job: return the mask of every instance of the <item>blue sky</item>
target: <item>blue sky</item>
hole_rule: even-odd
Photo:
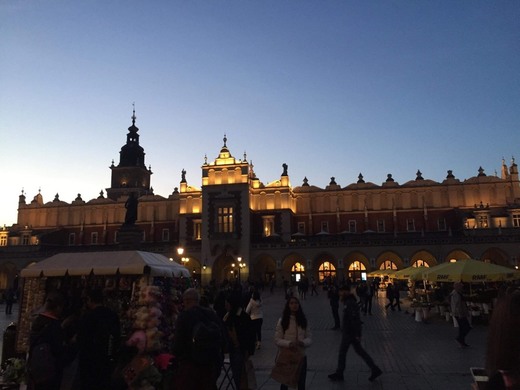
[[[179,185],[181,169],[186,169],[188,183],[200,188],[204,155],[211,161],[218,155],[225,132],[233,156],[252,160],[258,177],[266,184],[279,178],[286,162],[292,185],[299,186],[306,175],[310,184],[324,188],[333,176],[342,187],[356,181],[360,172],[366,180],[380,185],[389,173],[401,184],[413,179],[418,168],[426,178],[442,182],[449,168],[461,180],[475,176],[481,165],[489,176],[499,171],[502,159],[520,158],[520,1],[415,1],[197,0],[173,1],[97,0],[78,2],[59,0],[0,0],[0,160],[3,182],[0,194],[0,225],[16,223],[18,197],[23,187],[29,202],[40,188],[45,202],[52,201],[56,193],[68,203],[80,193],[88,201],[110,185],[110,165],[113,158],[117,165],[135,103],[140,142],[146,153],[146,164],[153,168],[152,185],[156,193],[166,197]]]

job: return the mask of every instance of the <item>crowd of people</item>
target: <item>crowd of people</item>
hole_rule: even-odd
[[[229,360],[230,377],[236,389],[252,389],[256,380],[251,358],[262,346],[263,318],[262,286],[225,282],[218,289],[210,286],[200,293],[200,289],[188,288],[183,292],[179,311],[176,316],[172,343],[164,348],[174,357],[169,363],[173,373],[169,388],[215,389],[217,381],[221,375],[225,354]],[[85,390],[126,389],[128,384],[118,370],[118,355],[125,347],[118,316],[114,311],[103,305],[102,290],[92,289],[84,292],[82,315],[64,317],[67,301],[60,293],[52,292],[47,295],[43,309],[36,316],[31,326],[29,356],[42,341],[49,344],[58,368],[44,381],[33,382],[29,376],[29,390],[57,390],[61,388],[64,372],[76,363],[69,388]],[[343,381],[347,353],[351,346],[370,370],[369,381],[375,381],[384,372],[361,343],[362,331],[362,315],[371,316],[373,300],[379,288],[379,280],[337,284],[329,279],[323,286],[332,310],[333,330],[341,329],[341,340],[337,347],[337,363],[335,369],[328,377],[331,382]],[[487,389],[520,389],[520,338],[516,332],[520,323],[520,290],[513,288],[499,290],[490,325],[486,362],[486,369],[490,379]],[[275,325],[274,341],[279,350],[272,363],[276,367],[287,350],[297,357],[297,364],[292,368],[297,376],[294,382],[272,375],[279,382],[281,390],[294,386],[301,390],[306,389],[307,361],[306,349],[312,345],[312,328],[302,308],[301,301],[307,299],[307,288],[312,290],[311,296],[319,294],[312,278],[301,286],[284,286],[285,304]],[[452,292],[445,297],[457,324],[455,339],[461,348],[468,348],[466,338],[471,329],[463,283],[454,283]],[[386,283],[385,291],[388,302],[385,309],[400,310],[400,286]]]

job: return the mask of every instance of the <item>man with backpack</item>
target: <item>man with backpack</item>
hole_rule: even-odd
[[[223,359],[223,348],[225,344],[224,329],[214,310],[200,306],[200,295],[196,289],[190,288],[183,293],[183,301],[184,309],[179,315],[176,321],[172,349],[175,360],[176,367],[174,380],[175,388],[186,389],[214,390],[221,370]]]

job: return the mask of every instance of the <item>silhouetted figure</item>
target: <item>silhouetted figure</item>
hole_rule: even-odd
[[[125,220],[125,225],[134,225],[137,220],[137,218],[138,200],[133,192],[131,192],[125,204],[126,211]]]
[[[5,296],[6,307],[5,308],[5,314],[12,314],[12,309],[15,299],[15,292],[12,290],[14,289],[8,289]]]

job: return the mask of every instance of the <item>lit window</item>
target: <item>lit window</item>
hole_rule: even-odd
[[[219,207],[218,210],[218,233],[234,233],[233,216],[233,207]]]
[[[349,266],[348,270],[351,271],[361,271],[366,270],[366,268],[364,264],[362,262],[358,261],[353,261]]]
[[[336,271],[335,267],[332,263],[328,261],[324,261],[319,267],[318,269],[318,273],[319,281],[321,282],[325,280],[325,279],[329,277],[334,278],[336,275]]]
[[[201,240],[202,238],[202,224],[201,220],[194,220],[194,232],[193,239],[196,240]]]
[[[272,216],[263,216],[263,233],[264,237],[268,237],[274,234],[275,233],[274,228],[274,217]]]
[[[384,270],[387,269],[397,269],[397,267],[395,263],[389,260],[386,260],[381,264],[380,269]]]
[[[478,224],[479,228],[487,228],[488,226],[488,217],[485,215],[483,215],[478,217]]]
[[[416,260],[412,265],[414,267],[429,267],[429,264],[423,260],[419,259],[420,260]]]
[[[0,246],[7,246],[7,237],[6,235],[2,235],[1,237],[0,235]]]
[[[520,227],[520,214],[514,214],[512,215],[513,227]]]

